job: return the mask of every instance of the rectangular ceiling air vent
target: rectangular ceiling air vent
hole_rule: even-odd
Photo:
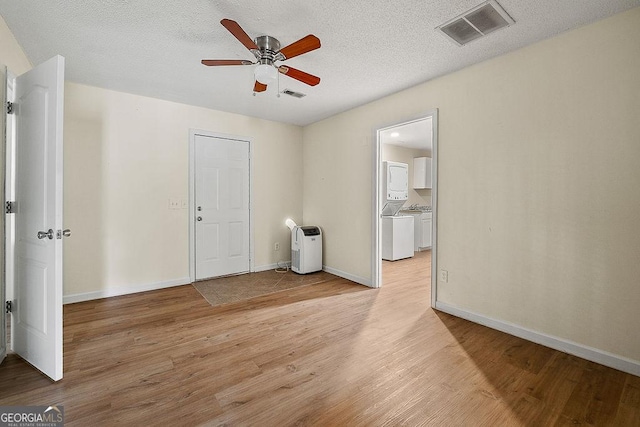
[[[285,89],[281,92],[284,94],[297,98],[301,98],[306,96],[307,95],[299,92],[296,92],[289,89]]]
[[[515,23],[514,21],[495,0],[489,0],[477,6],[457,17],[437,27],[437,29],[441,31],[456,42],[459,47],[499,29],[507,27]]]

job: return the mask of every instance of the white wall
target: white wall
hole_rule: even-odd
[[[255,267],[267,266],[290,258],[290,232],[283,223],[288,216],[301,221],[302,168],[296,160],[302,156],[301,127],[289,125],[72,83],[65,85],[65,224],[74,234],[65,244],[65,296],[90,293],[111,294],[133,289],[188,281],[188,209],[170,210],[169,198],[188,199],[188,137],[190,128],[243,136],[252,138],[253,212],[255,235]],[[280,251],[272,251],[275,241],[282,243]]]
[[[415,117],[431,109],[439,108],[439,134],[438,267],[449,270],[449,283],[438,283],[438,300],[458,308],[640,362],[640,340],[632,339],[640,328],[640,287],[637,282],[640,275],[640,119],[640,7],[471,67],[311,125],[304,128],[304,221],[325,227],[325,265],[366,279],[371,277],[371,235],[373,130],[377,128]]]
[[[381,144],[381,161],[393,161],[409,164],[409,179],[408,184],[409,188],[408,195],[408,199],[404,206],[409,206],[415,204],[421,206],[431,206],[431,189],[413,189],[414,175],[414,170],[413,159],[419,157],[431,157],[430,151],[397,146],[392,144]]]

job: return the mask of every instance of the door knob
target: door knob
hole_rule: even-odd
[[[197,221],[202,221],[202,217],[200,216],[198,216],[197,219]]]
[[[47,238],[51,240],[52,239],[54,238],[53,231],[53,229],[49,229],[48,231],[38,231],[37,235],[38,239],[43,239]]]

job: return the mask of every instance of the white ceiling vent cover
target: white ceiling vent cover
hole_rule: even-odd
[[[515,23],[515,22],[495,0],[489,0],[477,6],[448,22],[437,27],[437,29],[441,31],[456,42],[459,47],[499,29],[507,27]]]

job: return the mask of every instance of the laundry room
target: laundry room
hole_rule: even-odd
[[[431,177],[432,161],[432,122],[430,117],[385,129],[380,135],[380,155],[383,190],[380,198],[382,205],[381,233],[382,259],[388,261],[408,260],[417,256],[423,257],[430,256],[432,227],[432,181]]]

